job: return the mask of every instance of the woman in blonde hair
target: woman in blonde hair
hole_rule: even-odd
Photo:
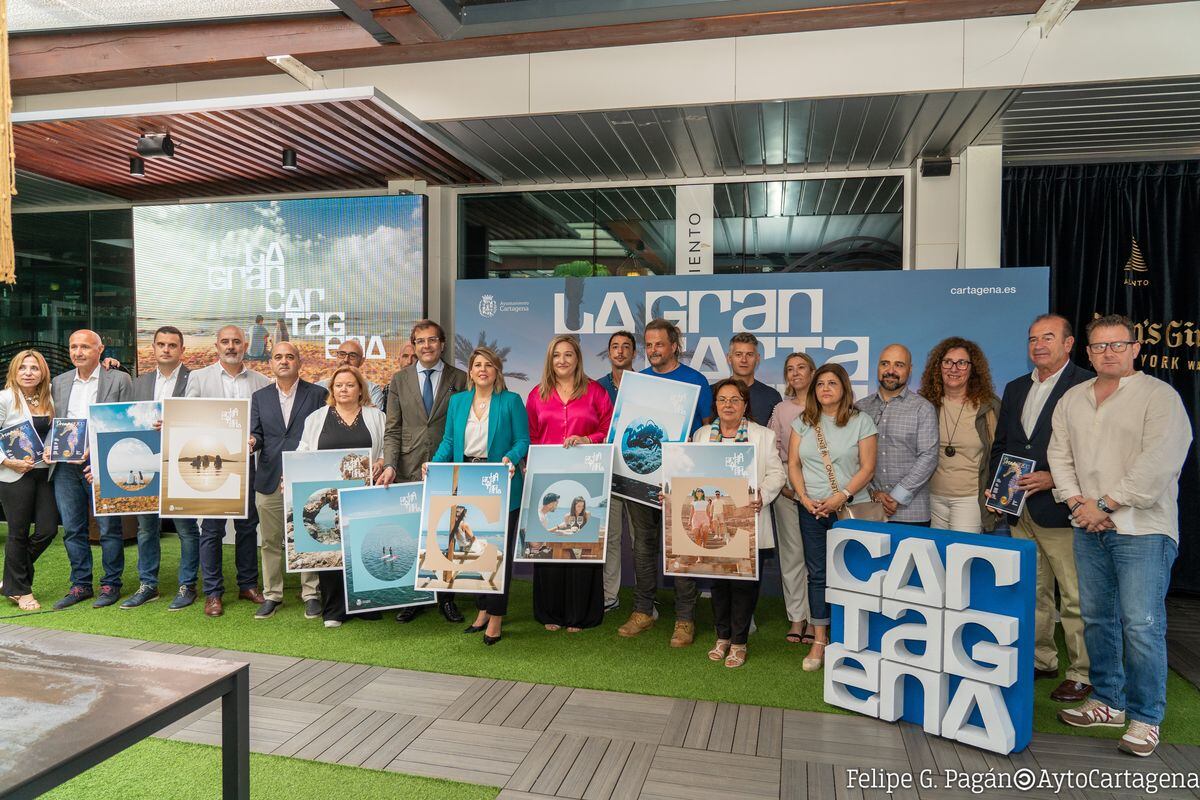
[[[584,374],[582,353],[577,338],[559,334],[548,345],[541,383],[528,394],[526,402],[531,444],[562,445],[599,444],[606,440],[613,409],[606,390]],[[535,618],[552,632],[565,628],[571,633],[599,625],[603,618],[603,564],[565,564],[550,563],[534,565],[533,601]],[[568,517],[577,518],[578,501],[572,503]],[[587,515],[585,503],[582,515]]]
[[[3,572],[3,594],[18,605],[21,610],[38,610],[40,606],[33,594],[34,562],[49,545],[57,533],[57,510],[52,486],[48,480],[49,470],[43,453],[29,460],[4,458],[0,461],[0,501],[8,526]],[[5,388],[0,393],[0,430],[29,420],[43,442],[47,440],[53,415],[49,368],[43,356],[37,350],[25,350],[16,355],[9,366]]]

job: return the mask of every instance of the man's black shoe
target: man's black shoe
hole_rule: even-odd
[[[400,609],[395,617],[397,623],[406,624],[412,621],[426,610],[426,606],[411,606]]]
[[[440,603],[440,609],[443,616],[448,622],[455,623],[460,623],[464,621],[464,617],[458,609],[453,600]]]

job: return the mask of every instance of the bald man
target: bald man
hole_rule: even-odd
[[[340,343],[336,352],[337,366],[353,366],[361,371],[364,363],[364,351],[362,346],[357,340],[348,339]],[[367,380],[369,395],[372,402],[379,410],[386,412],[384,391],[382,387]],[[323,379],[315,385],[328,389],[328,379]]]
[[[128,401],[132,399],[132,380],[124,371],[106,369],[99,364],[105,347],[101,338],[94,330],[77,330],[69,337],[69,352],[74,368],[55,377],[52,382],[52,395],[56,416],[68,418],[86,418],[91,404]],[[51,466],[51,479],[64,530],[64,542],[71,568],[71,586],[67,594],[54,605],[55,610],[61,610],[93,597],[92,553],[88,540],[88,513],[91,506],[90,485],[84,474],[85,464],[59,463]],[[121,518],[101,517],[96,520],[99,527],[104,575],[100,583],[100,594],[92,605],[97,608],[113,605],[119,599],[124,562]]]
[[[876,425],[879,435],[875,475],[870,485],[872,499],[882,504],[888,520],[913,525],[928,526],[930,521],[928,482],[937,465],[939,436],[936,410],[929,402],[908,388],[912,367],[912,356],[908,348],[900,344],[890,344],[880,353],[877,372],[878,390],[857,403],[858,409],[870,415]]]
[[[400,349],[398,358],[399,364],[399,369],[402,370],[417,362],[417,356],[415,346],[407,341]]]
[[[251,399],[254,392],[271,384],[267,377],[246,367],[244,362],[247,346],[246,334],[237,325],[226,325],[217,332],[215,346],[218,361],[190,374],[185,396],[189,398]],[[222,616],[224,583],[222,568],[222,544],[226,527],[226,518],[202,520],[200,538],[200,566],[205,597],[204,614],[211,617]],[[254,503],[248,503],[248,517],[234,520],[235,534],[235,562],[240,598],[261,605],[264,598],[258,587],[258,514]],[[250,463],[249,483],[253,487],[255,480],[254,459]]]
[[[256,621],[271,618],[283,603],[285,560],[283,547],[285,518],[282,490],[282,456],[284,451],[294,451],[299,445],[306,417],[325,405],[327,390],[299,378],[303,360],[298,349],[291,342],[281,342],[274,345],[269,359],[276,384],[255,391],[251,401],[251,449],[259,455],[254,479],[255,505],[260,519],[263,586],[264,599],[254,614]],[[301,597],[304,603],[306,619],[318,619],[322,617],[317,572],[301,572]]]

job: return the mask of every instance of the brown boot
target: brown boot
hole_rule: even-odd
[[[674,648],[680,648],[689,646],[694,642],[695,628],[695,624],[691,621],[677,621],[670,642],[670,646]]]
[[[223,615],[223,604],[221,595],[211,595],[206,598],[204,606],[204,615],[211,617],[218,617]]]
[[[653,626],[654,620],[651,615],[635,611],[631,615],[627,621],[618,630],[618,635],[627,638],[635,637]]]

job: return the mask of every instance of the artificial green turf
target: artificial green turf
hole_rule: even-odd
[[[741,669],[729,670],[705,657],[713,639],[710,603],[701,599],[697,609],[697,640],[691,648],[673,649],[668,646],[673,616],[670,592],[659,593],[663,616],[652,630],[634,639],[619,638],[615,632],[632,608],[628,590],[622,594],[622,608],[607,615],[601,627],[574,634],[546,631],[532,619],[530,583],[514,580],[501,643],[485,648],[480,635],[463,635],[463,625],[450,625],[434,610],[401,627],[388,612],[380,622],[357,620],[338,629],[324,629],[319,620],[305,620],[298,597],[298,577],[289,575],[284,605],[271,620],[253,621],[254,604],[236,600],[232,548],[225,551],[226,606],[224,618],[205,618],[201,602],[181,612],[168,613],[166,607],[175,584],[179,542],[172,536],[162,539],[161,600],[135,610],[93,609],[86,603],[61,612],[20,613],[13,605],[3,621],[75,631],[194,645],[527,682],[844,714],[823,702],[822,673],[804,673],[799,664],[807,647],[785,643],[787,622],[781,598],[762,597],[755,616],[760,629],[750,640],[748,662]],[[1164,739],[1169,742],[1200,744],[1200,691],[1172,671],[1169,676]],[[67,590],[69,570],[64,548],[57,540],[38,562],[35,592],[46,609]],[[1101,737],[1120,736],[1120,730],[1081,730],[1060,724],[1053,715],[1061,706],[1047,697],[1058,681],[1045,679],[1035,683],[1034,729],[1039,731]],[[124,596],[137,587],[136,547],[127,546]],[[458,605],[470,622],[473,616],[473,603],[464,595]],[[100,567],[99,548],[93,548],[96,572]]]
[[[221,750],[215,747],[157,739],[148,739],[122,752],[41,797],[50,800],[75,800],[82,797],[144,797],[159,800],[218,797],[221,790]],[[494,800],[500,792],[498,788],[252,753],[250,757],[251,798],[352,798],[356,800]]]

